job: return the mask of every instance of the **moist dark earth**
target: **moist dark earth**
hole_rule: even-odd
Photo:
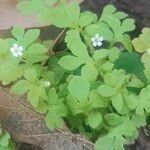
[[[85,1],[81,4],[81,8],[83,11],[90,10],[96,13],[96,14],[100,15],[102,11],[104,6],[108,4],[112,4],[116,6],[118,9],[127,13],[133,18],[136,20],[136,24],[137,26],[134,36],[139,34],[142,28],[145,27],[150,27],[150,0],[83,0]],[[140,131],[139,139],[126,147],[126,150],[150,150],[150,134],[148,135],[146,136],[145,132],[148,134],[149,131],[150,133],[150,127],[147,127],[148,129],[145,128],[141,130]],[[19,144],[17,149],[20,150],[39,150],[41,149],[30,145],[24,144]]]

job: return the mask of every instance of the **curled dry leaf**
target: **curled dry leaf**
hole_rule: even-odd
[[[50,24],[43,24],[38,22],[35,16],[31,16],[27,17],[26,15],[26,17],[21,15],[19,11],[17,10],[16,6],[19,0],[0,0],[0,30],[8,29],[12,27],[12,26],[19,25],[25,28],[38,27],[46,26]],[[80,4],[83,0],[77,0]],[[68,0],[68,4],[69,3],[74,0]]]
[[[9,131],[13,138],[16,142],[20,142],[27,143],[39,146],[44,150],[84,150],[82,149],[90,150],[94,149],[93,147],[93,143],[90,142],[79,135],[71,133],[67,128],[63,129],[59,129],[52,132],[45,126],[44,117],[44,116],[35,112],[25,98],[22,97],[21,99],[9,93],[9,88],[0,87],[0,121],[6,128]]]

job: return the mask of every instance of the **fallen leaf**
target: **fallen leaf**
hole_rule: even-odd
[[[50,131],[45,125],[44,118],[44,116],[34,111],[34,110],[30,105],[25,98],[26,97],[17,97],[9,93],[9,88],[1,87],[0,88],[0,121],[3,126],[9,131],[15,141],[19,143],[26,143],[34,145],[39,146],[44,150],[82,150],[84,149],[89,150],[93,150],[93,143],[92,143],[84,138],[80,135],[71,133],[67,127],[64,128],[66,129],[59,129],[54,131]]]

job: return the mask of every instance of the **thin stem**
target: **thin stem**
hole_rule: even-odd
[[[95,51],[93,46],[90,40],[90,36],[85,33],[80,27],[79,29],[78,29],[85,41],[89,49],[90,54],[92,54],[93,56],[94,51]]]
[[[26,63],[30,63],[23,58],[22,59],[21,58],[22,62]]]

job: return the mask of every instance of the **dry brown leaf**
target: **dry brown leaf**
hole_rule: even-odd
[[[9,88],[0,87],[0,121],[3,126],[10,132],[13,138],[16,142],[33,144],[34,145],[39,146],[44,150],[93,150],[93,143],[92,143],[81,136],[80,135],[71,133],[67,128],[62,130],[63,129],[59,129],[55,131],[51,131],[45,126],[44,117],[43,115],[39,114],[33,110],[33,109],[30,105],[25,98],[23,98],[17,97],[9,93]]]
[[[46,26],[50,24],[43,24],[38,22],[35,16],[26,17],[21,15],[19,11],[17,10],[16,6],[19,0],[0,0],[0,30],[8,29],[12,27],[12,26],[19,25],[25,28],[38,27]],[[80,4],[83,0],[77,0]],[[68,0],[69,3],[74,0]]]

